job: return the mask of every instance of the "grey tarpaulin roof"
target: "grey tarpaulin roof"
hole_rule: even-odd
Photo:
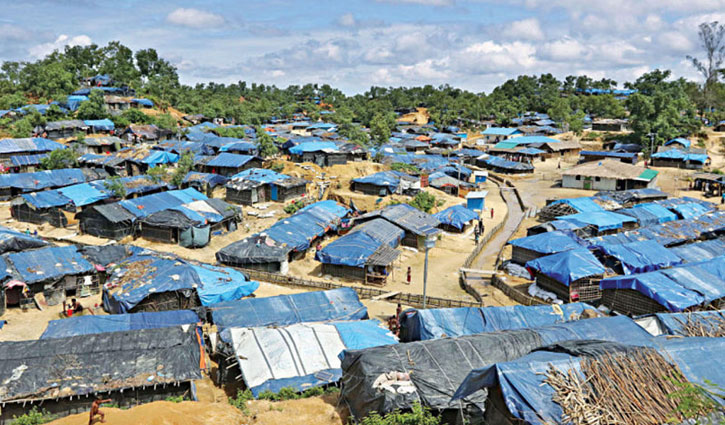
[[[359,219],[367,219],[381,217],[402,228],[408,232],[418,235],[435,235],[441,231],[436,227],[441,223],[436,218],[417,209],[407,204],[398,204],[386,207],[384,209],[371,212],[360,217]]]
[[[292,249],[291,247],[283,246],[268,237],[257,234],[233,243],[223,248],[216,253],[216,257],[219,262],[224,264],[235,265],[254,264],[280,262],[286,261],[289,253]]]
[[[167,328],[105,333],[44,340],[0,342],[0,402],[18,400],[38,400],[124,389],[159,383],[170,383],[201,379],[200,361],[203,348],[198,339],[196,327]]]
[[[96,210],[100,214],[110,221],[114,223],[129,222],[133,222],[136,217],[125,209],[118,203],[113,203],[109,204],[104,204],[91,207]]]

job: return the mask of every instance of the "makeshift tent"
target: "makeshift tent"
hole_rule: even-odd
[[[486,158],[480,158],[476,160],[478,164],[486,168],[496,171],[513,174],[522,173],[533,173],[534,169],[533,165],[525,163],[507,160],[503,158],[491,155]]]
[[[288,265],[288,254],[293,250],[284,243],[278,243],[265,235],[257,234],[252,236],[232,243],[217,251],[216,258],[220,263],[232,266],[262,270],[272,272],[286,273]]]
[[[241,299],[212,304],[206,308],[211,311],[213,323],[220,329],[233,327],[240,328],[246,327],[283,326],[306,322],[319,322],[368,319],[367,308],[361,303],[355,290],[351,288],[339,288],[331,290],[308,292],[270,297]]]
[[[604,267],[591,252],[583,248],[579,248],[537,258],[526,263],[527,269],[533,270],[558,282],[568,287],[574,282],[584,278],[604,275],[605,269]]]
[[[389,170],[376,173],[363,177],[352,179],[352,190],[357,191],[362,191],[371,195],[376,195],[398,193],[399,187],[401,190],[410,189],[412,184],[418,180],[414,177],[399,171]],[[367,188],[372,186],[372,190]],[[406,187],[401,187],[401,184]]]
[[[562,341],[594,339],[619,342],[631,342],[648,341],[652,336],[627,317],[613,317],[582,320],[539,328],[514,330],[398,344],[355,351],[345,351],[342,361],[343,373],[341,399],[349,408],[354,418],[361,419],[374,411],[383,414],[399,409],[409,409],[415,402],[442,412],[444,423],[457,423],[481,417],[487,396],[487,391],[480,391],[458,402],[450,399],[471,370],[519,358],[538,348]]]
[[[95,273],[95,267],[81,256],[76,247],[72,245],[61,247],[48,247],[8,254],[6,258],[13,266],[18,278],[28,284],[40,282],[57,280],[68,275],[74,275]]]
[[[689,263],[702,261],[714,258],[725,253],[725,240],[721,238],[711,240],[696,242],[675,247],[669,249],[669,251],[678,257]]]
[[[522,265],[529,261],[544,255],[580,248],[582,247],[575,238],[561,231],[553,231],[507,241],[513,248],[512,261]]]
[[[365,266],[369,257],[383,244],[363,232],[355,232],[346,235],[325,246],[322,250],[316,251],[315,260],[324,264],[347,266],[361,268]]]
[[[486,390],[498,389],[505,403],[492,408],[491,411],[503,416],[496,417],[487,415],[487,423],[512,423],[519,419],[528,424],[542,425],[554,423],[564,423],[562,407],[554,401],[555,391],[552,387],[544,382],[547,378],[547,371],[553,368],[565,374],[569,371],[580,372],[580,361],[582,357],[608,353],[625,353],[643,346],[650,346],[662,354],[664,358],[675,363],[689,382],[699,385],[720,387],[725,384],[725,368],[713,368],[712,358],[719,358],[725,355],[725,338],[681,338],[670,340],[659,340],[655,343],[639,343],[635,341],[627,345],[595,342],[568,343],[534,352],[519,359],[495,364],[488,367],[473,370],[455,393],[454,400],[465,399]],[[636,385],[647,391],[645,382],[632,382],[622,385]],[[628,380],[625,375],[619,379]],[[503,413],[497,409],[508,410]]]
[[[102,394],[120,406],[128,407],[173,396],[185,396],[195,398],[192,381],[203,378],[201,372],[205,366],[203,341],[195,326],[184,328],[180,326],[160,329],[148,329],[26,341],[0,342],[0,400],[3,404],[0,422],[6,423],[28,411],[28,403],[42,402],[43,410],[63,415],[87,410],[92,399],[89,395]],[[148,387],[154,391],[143,391]]]
[[[653,315],[637,319],[637,323],[644,327],[649,332],[656,336],[662,335],[693,336],[688,334],[685,329],[685,325],[689,325],[702,328],[703,330],[711,332],[717,332],[725,321],[725,310],[717,311],[701,311],[682,313],[657,313]],[[650,319],[654,319],[654,328],[649,326]]]
[[[91,263],[105,267],[118,263],[133,255],[144,251],[144,249],[133,245],[113,244],[109,245],[93,245],[79,246],[78,248],[81,254]]]
[[[400,325],[400,342],[407,342],[477,334],[490,332],[541,327],[579,319],[585,309],[594,310],[592,306],[579,302],[567,304],[557,305],[486,307],[441,308],[431,309],[410,309],[403,312],[399,317]]]
[[[175,310],[171,311],[148,312],[128,314],[77,316],[56,320],[51,320],[39,339],[72,337],[73,336],[145,329],[165,328],[183,325],[195,324],[200,322],[199,316],[193,311],[189,310]]]
[[[20,153],[28,153],[49,152],[55,150],[67,148],[64,145],[45,138],[17,138],[15,139],[0,139],[0,155],[4,155]]]
[[[344,350],[358,350],[397,343],[395,337],[376,320],[321,323],[301,323],[275,328],[260,327],[250,328],[230,328],[231,342],[245,385],[257,396],[263,391],[279,392],[282,388],[289,387],[302,391],[308,388],[337,382],[342,375],[339,356]]]
[[[681,218],[686,219],[695,218],[700,216],[712,210],[712,209],[700,203],[694,202],[689,203],[684,203],[671,205],[669,208],[678,214]]]
[[[636,219],[640,227],[677,220],[678,219],[677,215],[660,205],[651,203],[637,205],[631,208],[617,210],[616,213],[626,215]]]
[[[604,279],[599,283],[604,292],[603,303],[609,307],[622,313],[645,314],[668,310],[674,312],[678,312],[692,307],[703,306],[725,297],[725,255],[710,260],[677,266],[672,268],[646,273],[613,277]]]
[[[142,253],[129,258],[115,267],[109,280],[111,289],[105,289],[103,296],[104,309],[112,313],[125,313],[139,311],[149,308],[154,311],[194,307],[201,305],[206,306],[223,301],[240,299],[253,293],[259,286],[258,282],[248,281],[242,273],[230,268],[213,266],[205,264],[198,264],[175,258],[156,257]]]
[[[683,260],[663,246],[652,240],[646,240],[614,245],[599,245],[598,248],[605,254],[612,257],[618,261],[621,266],[623,274],[627,275],[631,274],[648,272],[681,264]]]
[[[115,130],[115,126],[114,122],[109,119],[101,119],[99,120],[84,120],[84,124],[90,128],[93,133],[104,131],[111,131]]]
[[[452,227],[461,231],[464,229],[467,224],[479,218],[478,214],[462,205],[455,205],[435,214],[434,217],[443,225]]]

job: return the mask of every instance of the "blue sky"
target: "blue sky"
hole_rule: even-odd
[[[189,84],[210,81],[229,83],[241,80],[283,86],[310,82],[329,83],[349,93],[361,92],[373,85],[400,86],[449,84],[475,91],[487,91],[515,75],[550,72],[559,77],[577,73],[626,81],[658,67],[672,69],[676,76],[699,77],[684,59],[687,54],[699,55],[697,25],[702,21],[725,20],[725,0],[601,0],[594,2],[579,0],[385,0],[252,1],[82,0],[0,0],[0,60],[33,60],[67,44],[100,44],[116,39],[135,50],[152,47],[178,67],[182,82]]]

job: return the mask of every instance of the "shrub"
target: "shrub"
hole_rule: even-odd
[[[360,425],[436,425],[440,424],[440,419],[432,414],[429,409],[421,406],[420,403],[415,403],[410,412],[401,412],[397,410],[382,416],[374,412],[360,421]]]
[[[31,410],[24,414],[20,416],[13,416],[13,425],[40,425],[52,421],[54,417],[44,410],[39,410],[36,405]]]
[[[416,195],[414,199],[409,202],[409,206],[410,205],[424,212],[428,213],[438,204],[435,196],[427,192],[421,191]]]

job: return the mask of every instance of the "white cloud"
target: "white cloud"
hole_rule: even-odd
[[[535,17],[523,20],[515,21],[509,24],[504,28],[503,33],[504,36],[512,39],[525,40],[540,40],[544,39],[544,34],[538,21]]]
[[[535,56],[536,50],[532,44],[517,41],[512,43],[497,43],[490,40],[480,43],[476,43],[468,46],[456,54],[452,62],[452,66],[459,65],[468,72],[475,73],[495,72],[524,73],[536,64],[536,60]]]
[[[280,70],[274,70],[271,72],[271,76],[276,78],[285,76],[286,74],[284,71]]]
[[[343,15],[338,19],[338,23],[342,26],[348,27],[352,27],[356,26],[357,22],[353,14],[351,13],[347,13]]]
[[[59,50],[67,46],[86,46],[91,44],[91,38],[86,35],[80,35],[72,37],[65,34],[62,34],[57,37],[55,41],[36,45],[29,48],[29,54],[33,57],[39,59],[51,53],[55,50]]]
[[[195,28],[216,27],[220,26],[224,24],[224,20],[221,16],[208,12],[191,8],[178,8],[170,13],[166,18],[167,22],[177,25]]]
[[[569,38],[565,38],[563,39],[557,40],[544,44],[541,49],[542,57],[554,61],[573,61],[586,59],[585,57],[587,50],[585,46],[577,40]]]
[[[681,33],[673,31],[664,31],[658,38],[659,43],[663,49],[677,52],[688,53],[692,52],[695,48],[694,43],[685,35]]]

